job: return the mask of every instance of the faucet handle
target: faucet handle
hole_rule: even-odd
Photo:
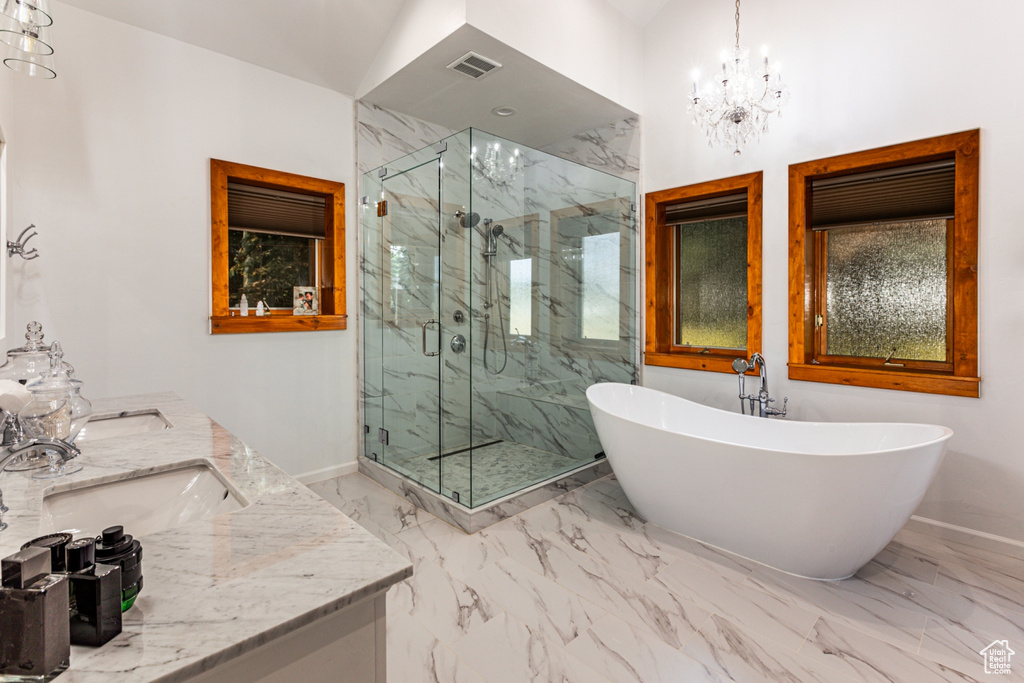
[[[780,410],[776,408],[770,408],[770,407],[766,409],[766,414],[769,415],[781,417],[785,417],[787,413],[788,407],[788,397],[784,397],[784,404],[782,409]],[[770,403],[774,403],[776,399],[769,399],[768,402]]]

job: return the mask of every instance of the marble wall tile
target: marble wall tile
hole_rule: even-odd
[[[480,131],[459,134],[364,103],[357,103],[357,153],[362,173],[409,154],[424,161],[433,151],[417,152],[443,138],[447,138],[440,203],[423,202],[428,193],[416,183],[418,172],[385,184],[394,195],[386,234],[379,234],[376,219],[364,207],[364,247],[386,254],[392,245],[401,245],[408,263],[396,272],[375,253],[361,253],[364,295],[368,309],[363,330],[375,337],[364,345],[364,396],[436,392],[434,379],[441,381],[441,399],[436,404],[404,395],[398,412],[365,404],[371,440],[380,426],[387,427],[401,460],[418,449],[430,453],[432,433],[421,425],[440,422],[444,449],[502,438],[585,460],[600,451],[587,408],[530,406],[528,402],[503,410],[497,393],[543,382],[567,381],[570,395],[581,394],[590,383],[601,380],[628,381],[635,377],[638,355],[636,328],[636,226],[630,204],[636,202],[635,187],[594,169],[635,178],[639,136],[635,118],[582,134],[550,148],[579,165],[523,148],[523,173],[515,181],[497,180],[486,172],[480,150],[500,141]],[[601,350],[569,349],[553,321],[570,313],[550,294],[556,282],[571,283],[574,272],[554,256],[551,211],[577,211],[584,235],[618,231],[626,243],[620,268],[624,286],[608,293],[619,301],[620,342]],[[538,261],[535,305],[539,312],[530,347],[509,348],[509,260],[529,256]],[[463,309],[469,320],[460,326],[442,315],[442,345],[455,333],[466,335],[470,352],[457,356],[443,351],[439,371],[424,363],[419,343],[419,319],[404,321],[386,318],[394,297],[402,309],[427,311]],[[488,264],[481,256],[488,227],[483,220],[474,228],[459,227],[455,210],[470,211],[507,226],[491,268],[493,308],[482,307]],[[438,302],[430,266],[436,261],[438,239],[445,287]],[[378,196],[380,181],[368,178],[362,194]],[[509,418],[521,406],[530,418]],[[392,290],[393,278],[404,279],[399,290]],[[440,227],[431,222],[439,209],[442,217]],[[369,366],[382,357],[383,371]],[[607,211],[617,200],[625,209]],[[414,421],[409,410],[413,402],[418,408]],[[445,482],[423,482],[434,489]],[[411,432],[396,439],[395,430]],[[486,364],[483,343],[488,335]]]

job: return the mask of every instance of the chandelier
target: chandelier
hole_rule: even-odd
[[[56,74],[53,68],[53,49],[47,36],[49,29],[53,22],[48,7],[48,0],[0,0],[0,41],[8,46],[8,54],[2,61],[7,67],[30,76],[41,78],[54,78]]]
[[[779,112],[789,99],[789,93],[779,74],[770,67],[766,55],[761,67],[752,72],[749,61],[749,50],[741,47],[739,40],[740,0],[735,1],[735,46],[722,64],[722,69],[717,79],[699,89],[695,78],[689,106],[694,122],[707,134],[709,146],[724,145],[734,148],[734,155],[739,155],[744,144],[759,137],[767,131],[770,115]]]
[[[480,164],[482,171],[488,179],[497,184],[510,184],[516,181],[522,173],[523,167],[523,161],[518,148],[514,148],[512,152],[503,151],[500,141],[485,144],[485,151]],[[476,149],[474,146],[473,150],[475,158]]]

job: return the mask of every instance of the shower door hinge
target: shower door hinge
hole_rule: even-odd
[[[381,178],[385,177],[387,175],[388,171],[386,167],[381,167],[378,171],[378,177]]]
[[[364,434],[366,434],[370,433],[370,427],[368,424],[364,424]]]
[[[630,206],[630,211],[633,213],[635,213],[637,209],[636,205],[635,203],[631,203]]]
[[[369,198],[365,195],[361,197],[361,204],[364,206],[368,205]]]
[[[388,215],[388,203],[386,200],[382,200],[377,203],[377,217],[383,217]]]
[[[378,437],[381,444],[385,445],[389,445],[389,435],[387,430],[383,428],[379,428],[378,433]]]
[[[447,151],[447,143],[444,141],[440,141],[434,145],[433,150],[435,153],[439,155]]]

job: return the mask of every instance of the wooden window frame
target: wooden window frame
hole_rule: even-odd
[[[645,328],[646,335],[644,365],[733,373],[731,363],[740,355],[747,357],[761,351],[762,337],[762,200],[763,172],[752,173],[645,194],[645,249],[646,267],[645,300],[646,313]],[[674,227],[665,225],[666,206],[682,202],[702,200],[744,192],[747,197],[747,337],[746,349],[700,349],[675,344],[674,335],[677,284]]]
[[[329,330],[346,329],[345,184],[242,164],[210,159],[211,187],[211,213],[212,295],[211,334]],[[246,316],[233,315],[229,305],[228,188],[228,181],[255,186],[323,197],[326,201],[325,216],[325,238],[317,241],[320,279],[317,285],[321,314],[306,316],[275,313],[269,316],[255,316],[252,311]]]
[[[974,130],[791,165],[789,169],[789,379],[969,397],[979,397],[977,271],[978,229],[979,130]],[[815,180],[909,165],[944,159],[955,159],[955,205],[952,227],[948,232],[948,270],[947,363],[905,363],[904,367],[887,366],[878,359],[857,359],[825,356],[818,351],[822,342],[820,330],[815,330],[814,317],[823,305],[824,271],[814,267],[822,260],[826,237],[812,232],[808,217],[809,184]]]

